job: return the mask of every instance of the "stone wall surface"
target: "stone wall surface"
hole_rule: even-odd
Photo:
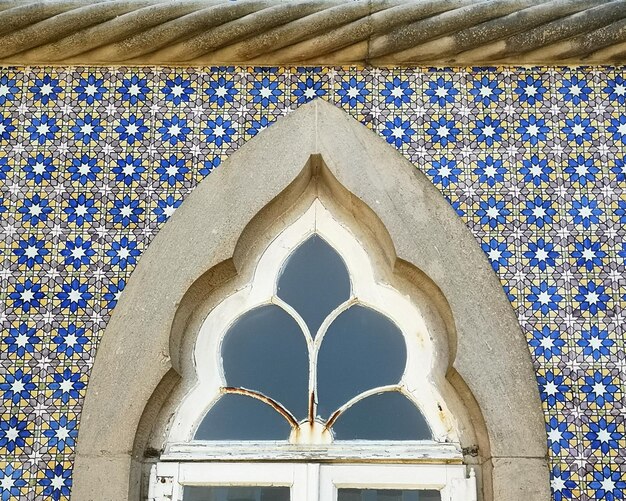
[[[369,69],[359,68],[285,68],[36,67],[0,69],[0,423],[0,492],[3,499],[70,499],[74,450],[82,403],[99,338],[133,268],[156,232],[198,183],[247,140],[303,103],[318,97],[341,107],[397,148],[440,189],[477,238],[499,276],[527,336],[546,417],[555,500],[622,499],[626,494],[625,350],[626,258],[626,70],[606,67],[554,68]]]

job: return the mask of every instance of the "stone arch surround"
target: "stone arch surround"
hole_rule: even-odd
[[[305,182],[301,174],[311,155],[321,155],[336,181],[375,212],[391,236],[397,258],[423,271],[439,287],[448,302],[454,318],[458,340],[454,369],[467,386],[484,416],[490,451],[485,463],[492,468],[493,500],[514,499],[544,500],[549,498],[544,421],[528,349],[510,304],[479,245],[439,192],[402,156],[345,113],[319,99],[278,122],[232,155],[221,169],[201,183],[159,233],[141,259],[106,330],[97,355],[85,401],[78,444],[73,495],[78,499],[132,499],[138,485],[131,471],[141,457],[137,457],[138,429],[155,390],[166,392],[178,362],[171,354],[170,337],[185,294],[200,276],[207,286],[217,286],[237,272],[236,246],[241,233],[255,215],[274,200],[279,193]],[[254,164],[254,179],[247,167]]]

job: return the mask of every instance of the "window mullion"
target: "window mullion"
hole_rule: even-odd
[[[306,490],[306,494],[301,498],[295,496],[293,501],[299,499],[303,499],[307,501],[319,501],[320,483],[320,463],[310,463],[302,466],[306,476],[305,480]]]

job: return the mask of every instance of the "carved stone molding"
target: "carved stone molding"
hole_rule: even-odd
[[[571,64],[611,64],[624,62],[626,54],[626,2],[621,0],[358,0],[54,0],[31,2],[21,0],[0,0],[0,65],[56,64],[137,64],[200,65],[215,64],[286,65],[329,65],[362,64],[380,66],[398,65]]]
[[[139,499],[142,462],[149,461],[164,437],[159,423],[171,415],[165,403],[193,362],[184,344],[195,339],[194,325],[201,326],[214,299],[246,282],[246,261],[250,251],[269,242],[275,223],[289,220],[290,209],[308,193],[324,191],[357,227],[368,229],[361,238],[383,242],[380,259],[396,277],[411,283],[430,299],[433,318],[438,318],[452,349],[445,373],[469,419],[460,437],[483,484],[484,501],[546,501],[550,499],[545,422],[528,346],[511,305],[484,252],[462,220],[434,185],[395,149],[342,110],[320,98],[303,105],[243,145],[196,187],[147,247],[122,294],[99,345],[82,411],[73,478],[72,501],[122,501]],[[148,440],[153,431],[156,442]]]

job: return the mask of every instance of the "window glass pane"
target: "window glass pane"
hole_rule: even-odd
[[[333,427],[334,436],[338,440],[422,440],[431,439],[432,435],[428,426],[420,411],[409,399],[399,392],[387,392],[370,396],[358,402],[348,409],[338,418]]]
[[[349,400],[364,391],[375,387],[399,383],[406,365],[406,347],[403,335],[397,326],[383,315],[367,307],[356,305],[341,313],[329,327],[321,345],[317,364],[319,414],[325,419],[334,411]]]
[[[260,487],[238,486],[225,487],[211,486],[187,486],[184,488],[183,501],[290,501],[290,487]]]
[[[338,489],[338,501],[441,501],[441,496],[439,491],[433,490],[406,490],[360,489]]]
[[[348,272],[344,262],[337,252],[319,236],[314,235],[298,247],[287,260],[279,277],[277,287],[277,295],[296,310],[300,314],[307,324],[313,337],[326,316],[340,304],[350,298],[350,282]]]
[[[194,439],[199,440],[288,440],[291,428],[285,419],[270,406],[256,399],[246,396],[235,394],[226,394],[221,397],[207,413],[197,430]]]
[[[250,311],[241,316],[228,331],[223,342],[222,352],[224,372],[227,386],[240,387],[260,392],[282,404],[299,419],[303,419],[307,416],[308,402],[308,352],[304,335],[295,320],[277,305],[266,305]]]

